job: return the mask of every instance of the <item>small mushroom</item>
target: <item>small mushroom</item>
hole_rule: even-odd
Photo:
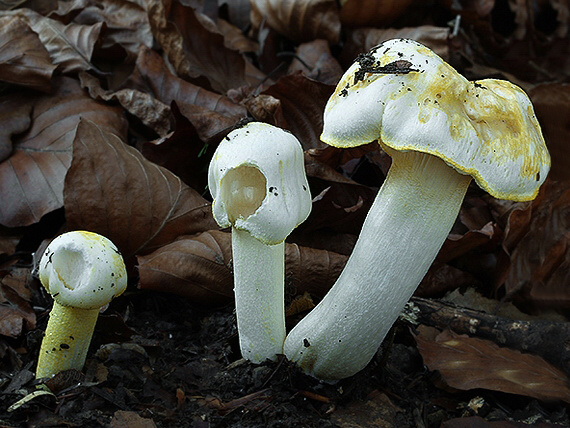
[[[61,371],[69,369],[81,370],[85,362],[86,356],[100,309],[107,304],[115,297],[123,293],[127,285],[127,274],[121,254],[112,242],[103,236],[88,231],[72,231],[58,236],[47,247],[39,263],[39,277],[42,284],[54,300],[48,323],[39,354],[36,378],[50,377]]]
[[[221,227],[231,227],[235,302],[241,356],[257,364],[267,359],[274,360],[282,351],[285,334],[284,301],[284,241],[294,228],[306,219],[311,209],[311,198],[304,168],[304,157],[301,145],[292,134],[268,124],[253,122],[233,131],[220,143],[210,163],[208,185],[213,198],[213,216]]]
[[[479,186],[496,198],[523,201],[534,199],[549,170],[550,158],[530,101],[522,90],[509,82],[497,80],[468,81],[429,49],[413,40],[398,39],[388,41],[359,57],[343,76],[325,109],[322,141],[337,147],[353,147],[376,140],[392,159],[391,168],[368,214],[355,247],[341,275],[324,298],[286,337],[284,354],[308,373],[323,380],[333,381],[353,375],[365,367],[375,354],[385,336],[431,265],[453,225],[472,177]]]

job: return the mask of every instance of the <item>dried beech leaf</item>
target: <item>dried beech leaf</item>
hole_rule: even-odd
[[[210,204],[197,193],[169,171],[145,159],[141,153],[122,142],[118,136],[110,133],[88,120],[79,122],[73,146],[73,160],[65,180],[64,198],[67,222],[70,229],[83,229],[97,232],[111,239],[118,247],[129,262],[134,255],[152,251],[172,241],[179,235],[196,233],[217,227],[210,210]]]
[[[215,137],[219,140],[219,133],[232,126],[240,119],[247,115],[247,110],[242,106],[233,102],[227,97],[207,90],[173,75],[159,54],[149,49],[141,48],[137,60],[135,70],[129,78],[127,87],[151,94],[158,100],[167,105],[175,101],[181,111],[190,121],[203,139],[207,141]]]
[[[149,418],[145,418],[133,411],[117,410],[113,415],[113,417],[109,424],[109,428],[135,427],[140,428],[151,428],[156,426],[153,420]]]
[[[154,1],[147,4],[147,12],[152,32],[154,37],[168,58],[169,62],[178,76],[191,76],[191,65],[189,60],[186,56],[184,52],[183,40],[175,24],[169,21],[168,17],[167,2],[163,1]]]
[[[552,160],[551,169],[549,173],[549,178],[556,181],[570,180],[570,144],[568,144],[568,131],[570,128],[570,86],[567,84],[549,83],[538,85],[530,90],[529,95],[532,101],[538,119],[541,125],[548,147]]]
[[[233,278],[231,268],[231,237],[229,233],[208,231],[193,237],[185,237],[163,247],[148,255],[138,257],[139,287],[143,289],[148,289],[172,293],[188,297],[192,302],[197,303],[215,305],[224,304],[233,299]]]
[[[189,7],[184,6],[177,2],[170,3],[168,9],[160,2],[153,2],[149,7],[149,17],[154,35],[161,45],[179,76],[191,78],[201,82],[209,83],[213,89],[219,92],[224,92],[230,89],[248,84],[245,75],[245,61],[241,54],[225,46],[224,38],[209,19]]]
[[[414,0],[341,0],[342,6],[340,16],[343,26],[350,27],[378,27],[387,26],[400,16]]]
[[[297,49],[296,56],[290,65],[288,70],[290,75],[299,70],[308,77],[322,83],[335,86],[338,82],[343,74],[343,69],[331,52],[327,41],[320,39],[305,43],[300,45]]]
[[[67,74],[83,70],[87,70],[92,69],[91,58],[95,45],[98,40],[104,24],[98,23],[91,25],[80,25],[72,23],[66,25],[56,20],[48,18],[28,9],[20,9],[15,12],[26,18],[33,31],[38,34],[39,38],[49,53],[52,63],[57,66],[60,72]]]
[[[273,115],[273,124],[279,127],[287,129],[297,137],[305,149],[320,147],[324,145],[320,140],[322,129],[324,107],[334,90],[334,86],[325,84],[309,79],[298,72],[281,78],[274,84],[262,93],[262,95],[269,96],[279,101],[279,105]],[[259,97],[252,99],[248,106],[251,110],[252,105]]]
[[[27,99],[33,105],[32,122],[28,131],[14,139],[12,156],[0,164],[0,223],[10,227],[25,226],[39,221],[43,215],[63,206],[63,196],[64,178],[71,161],[72,143],[77,125],[81,118],[86,118],[113,132],[121,134],[126,131],[126,124],[120,109],[102,104],[93,100],[82,91],[77,81],[65,77],[54,80],[54,91],[49,95],[41,96],[36,99],[31,97]]]
[[[399,416],[404,410],[394,404],[387,394],[378,390],[372,390],[365,399],[353,400],[345,406],[339,406],[330,416],[332,422],[337,426],[347,428],[368,428],[372,427],[393,428],[402,428],[402,424]]]
[[[138,257],[139,284],[141,288],[173,293],[189,298],[195,303],[213,305],[225,304],[233,298],[233,280],[231,264],[231,233],[212,230],[190,237],[184,237],[163,247],[148,255]],[[295,293],[302,293],[306,291],[317,296],[323,296],[330,288],[344,267],[347,257],[326,251],[302,247],[292,244],[285,244],[285,268],[287,285]]]
[[[547,181],[541,190],[541,194],[533,203],[528,231],[516,245],[510,255],[510,263],[505,282],[506,291],[510,294],[516,292],[521,294],[517,299],[520,304],[542,308],[553,308],[563,310],[570,308],[570,190],[555,182]]]
[[[172,74],[169,70],[162,57],[153,50],[142,47],[139,51],[135,70],[128,80],[133,88],[141,90],[146,89],[157,98],[166,104],[176,101],[178,105],[189,104],[196,105],[228,117],[241,118],[247,113],[244,107],[231,101],[228,97],[218,94],[188,82]]]
[[[191,187],[199,190],[206,189],[207,183],[207,174],[205,174],[214,150],[218,146],[208,144],[201,139],[196,129],[188,119],[181,114],[176,103],[172,103],[171,112],[175,122],[173,132],[164,138],[144,143],[140,149],[144,156],[151,161],[166,168],[175,174]]]
[[[373,47],[387,40],[397,38],[406,38],[415,40],[427,46],[445,60],[449,60],[449,49],[448,42],[450,29],[446,27],[423,26],[417,27],[409,27],[396,29],[392,28],[383,29],[371,28],[361,28],[351,31],[342,53],[341,58],[344,63],[351,64],[358,54],[367,52]]]
[[[86,72],[81,72],[79,76],[82,87],[86,88],[94,99],[108,101],[117,101],[127,111],[155,132],[160,136],[165,136],[170,130],[170,108],[166,105],[147,93],[131,89],[122,89],[115,91],[102,89],[100,81],[97,78]]]
[[[422,326],[416,338],[421,355],[429,369],[439,371],[447,384],[455,389],[466,390],[481,388],[508,393],[528,396],[547,401],[560,400],[570,403],[570,389],[568,385],[568,379],[564,373],[550,365],[540,357],[501,347],[490,341],[461,335],[457,335],[450,331],[446,331],[434,337],[430,337],[434,329]]]
[[[479,230],[472,230],[462,235],[452,234],[449,235],[438,253],[437,260],[441,262],[447,262],[463,255],[477,248],[479,248],[494,242],[496,243],[501,235],[498,231],[496,223],[489,222]]]
[[[34,329],[36,324],[36,318],[35,313],[29,302],[17,293],[10,287],[0,283],[0,335],[16,338],[23,333],[24,327],[28,330]]]
[[[224,20],[225,19],[218,18],[217,23],[217,27],[224,37],[224,42],[225,46],[232,50],[242,53],[256,53],[259,49],[259,44],[253,40],[245,36],[243,32],[239,28]]]
[[[22,238],[22,232],[16,229],[8,229],[0,228],[0,257],[7,255],[12,255],[16,252],[16,248]]]
[[[358,235],[360,232],[362,225],[375,198],[376,194],[371,188],[354,183],[352,184],[333,182],[317,195],[313,198],[313,208],[310,216],[303,225],[303,228],[314,230],[328,228],[338,232],[348,233]]]
[[[340,22],[338,6],[334,0],[292,0],[288,1],[274,0],[251,0],[252,12],[251,17],[252,25],[259,30],[262,22],[290,39],[300,43],[316,39],[324,39],[333,44],[338,41],[340,32]]]
[[[0,98],[0,163],[9,157],[12,152],[12,135],[18,134],[27,130],[31,123],[31,119],[32,103],[28,100],[23,99],[20,93],[16,95],[12,94]]]
[[[50,89],[52,74],[56,67],[51,62],[49,54],[35,32],[31,29],[24,18],[17,16],[6,16],[0,18],[0,80],[10,83],[46,91]]]
[[[342,271],[346,263],[348,256],[335,253],[330,251],[301,246],[293,243],[289,244],[285,243],[285,267],[286,283],[293,295],[302,294],[307,292],[314,296],[321,298],[328,292]]]
[[[101,48],[110,48],[116,44],[124,48],[131,57],[135,58],[141,44],[150,48],[153,46],[153,37],[146,11],[142,5],[127,1],[101,0],[87,5],[81,5],[81,2],[58,2],[58,9],[51,16],[56,15],[61,17],[69,15],[73,17],[73,22],[77,24],[88,25],[101,22],[105,22],[105,30]]]
[[[291,303],[287,308],[285,313],[286,317],[290,317],[304,312],[308,312],[316,306],[313,300],[308,292],[306,292],[301,295],[296,296],[291,302]]]
[[[476,279],[468,273],[460,269],[454,267],[448,264],[436,261],[429,269],[427,273],[422,280],[414,294],[415,296],[428,297],[442,295],[459,288],[472,286],[477,283]]]
[[[358,235],[365,217],[376,196],[376,191],[367,186],[361,185],[347,178],[329,166],[319,161],[306,152],[305,157],[305,166],[314,196],[311,215],[302,225],[303,230],[317,230],[325,228],[339,232],[344,232]]]
[[[218,6],[226,8],[230,22],[238,27],[243,29],[248,27],[250,24],[250,19],[251,5],[249,0],[221,0],[218,2]]]
[[[358,159],[364,156],[369,157],[375,155],[371,160],[372,163],[379,165],[381,170],[387,172],[391,163],[391,158],[384,152],[380,148],[376,141],[367,144],[351,148],[338,148],[326,145],[320,148],[314,148],[310,149],[305,152],[305,159],[306,167],[313,162],[321,168],[321,164],[333,170],[340,169],[348,162],[354,159]],[[336,176],[332,181],[340,181]],[[349,179],[345,179],[346,182],[353,182]],[[386,163],[385,168],[383,163]]]

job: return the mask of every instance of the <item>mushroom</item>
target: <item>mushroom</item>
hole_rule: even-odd
[[[301,145],[293,135],[283,130],[264,123],[252,122],[231,132],[219,145],[209,166],[208,185],[213,198],[213,215],[220,227],[231,227],[235,301],[240,350],[245,359],[258,363],[267,359],[274,360],[281,354],[285,337],[284,296],[284,241],[294,228],[306,219],[311,209],[311,198],[304,168],[304,155]]]
[[[36,377],[41,378],[49,377],[63,370],[72,369],[82,370],[100,309],[125,290],[127,285],[127,274],[121,254],[110,240],[98,234],[85,231],[71,231],[56,237],[47,247],[39,263],[39,277],[42,284],[54,300],[46,330],[39,353]]]
[[[322,141],[337,147],[353,147],[376,140],[392,159],[390,170],[367,216],[356,244],[342,273],[324,299],[286,336],[284,354],[309,374],[327,381],[335,381],[352,375],[364,368],[373,357],[388,331],[428,270],[452,227],[472,178],[483,189],[496,198],[523,201],[534,199],[549,170],[550,158],[530,101],[522,90],[509,82],[497,80],[468,81],[428,48],[412,40],[399,39],[385,42],[358,58],[343,76],[325,108]]]

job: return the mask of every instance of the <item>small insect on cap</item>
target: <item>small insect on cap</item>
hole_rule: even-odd
[[[412,40],[394,39],[375,47],[369,53],[359,56],[351,67],[345,73],[327,104],[324,114],[324,127],[321,139],[328,144],[337,147],[352,147],[378,140],[390,148],[401,151],[413,150],[438,156],[460,173],[471,175],[480,186],[494,197],[518,201],[533,200],[550,169],[550,158],[530,100],[520,88],[506,81],[489,79],[472,82],[468,81],[428,48]]]
[[[123,259],[115,245],[108,239],[98,234],[85,231],[71,231],[63,234],[55,238],[47,247],[40,261],[39,268],[40,281],[56,302],[63,306],[69,306],[82,309],[94,309],[103,307],[115,297],[123,293],[127,286],[127,274]]]
[[[237,229],[248,231],[254,238],[268,245],[275,245],[285,240],[292,230],[305,220],[310,212],[312,202],[304,167],[304,154],[299,141],[289,132],[268,124],[256,122],[251,122],[246,125],[229,133],[217,148],[209,167],[208,185],[213,198],[213,215],[218,224],[223,227],[233,226]]]

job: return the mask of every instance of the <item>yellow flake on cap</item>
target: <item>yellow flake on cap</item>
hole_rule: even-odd
[[[325,125],[321,139],[328,144],[339,147],[351,147],[377,140],[396,150],[414,150],[438,156],[459,172],[473,176],[478,185],[497,198],[521,201],[534,199],[549,170],[550,158],[530,100],[523,90],[507,81],[488,79],[475,82],[468,81],[428,48],[412,40],[396,39],[375,47],[367,54],[361,57],[347,70],[325,108]]]

